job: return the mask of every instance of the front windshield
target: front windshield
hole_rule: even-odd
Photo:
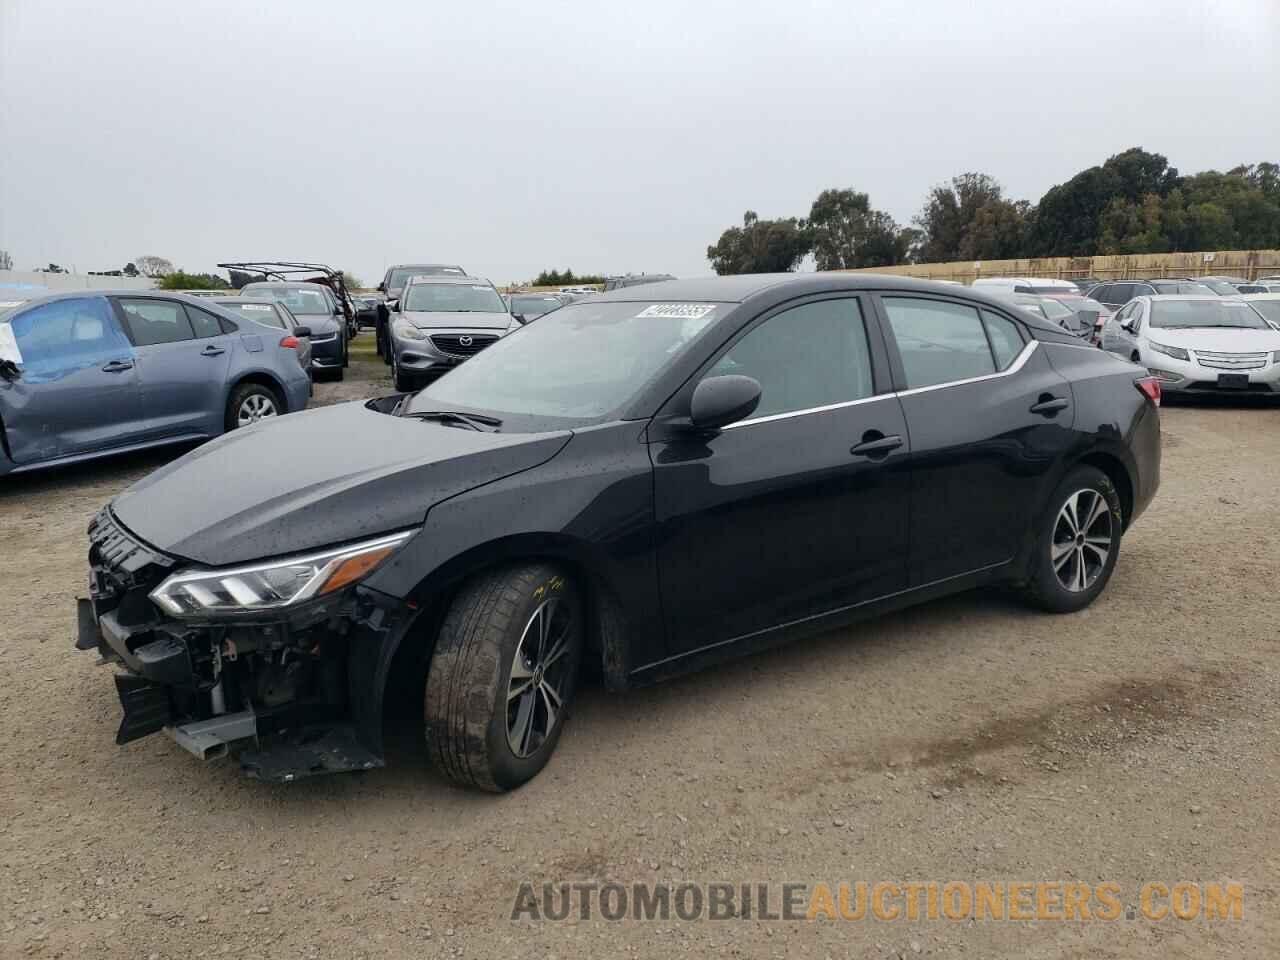
[[[404,294],[402,307],[405,312],[466,312],[507,313],[504,303],[493,287],[483,284],[449,283],[416,283],[408,286]]]
[[[416,395],[410,405],[408,413],[455,409],[589,420],[617,411],[649,384],[728,308],[721,304],[685,304],[587,301],[558,309],[496,342]]]
[[[272,299],[285,304],[295,315],[329,315],[333,313],[333,307],[322,289],[310,289],[300,288],[283,285],[254,285],[243,290],[244,295]]]
[[[1207,287],[1214,293],[1224,296],[1233,296],[1238,294],[1238,290],[1231,284],[1224,281],[1212,280],[1205,280],[1200,283]]]
[[[1280,328],[1280,300],[1254,300],[1248,304],[1260,313],[1273,324]]]
[[[527,316],[538,316],[560,307],[562,303],[555,297],[513,297],[511,301],[511,313]]]
[[[1239,301],[1173,300],[1152,303],[1150,325],[1155,328],[1181,329],[1200,328],[1227,328],[1272,329],[1249,304]]]
[[[1152,285],[1158,295],[1207,296],[1216,295],[1216,291],[1202,283],[1196,282],[1184,282],[1172,281],[1168,282],[1152,281]]]
[[[404,287],[410,277],[425,275],[440,275],[465,276],[465,272],[461,267],[449,266],[420,266],[416,267],[397,268],[391,271],[389,280],[386,285],[389,289],[399,290]]]

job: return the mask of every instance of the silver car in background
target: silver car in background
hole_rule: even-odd
[[[1146,296],[1133,299],[1103,326],[1101,348],[1143,366],[1160,379],[1163,392],[1224,392],[1270,395],[1280,394],[1280,331],[1252,304],[1242,299],[1210,296]]]
[[[473,277],[426,276],[410,278],[390,313],[389,336],[395,389],[405,391],[412,390],[441,375],[482,350],[519,325],[509,311],[506,303],[489,280]]]

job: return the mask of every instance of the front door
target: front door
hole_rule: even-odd
[[[915,587],[998,566],[1014,558],[1048,491],[1044,488],[1072,441],[1074,399],[1069,382],[1055,371],[1045,353],[1016,320],[997,312],[942,297],[885,296],[880,300],[887,322],[894,373],[912,442],[911,586]]]
[[[664,418],[680,415],[692,383],[650,425],[650,453],[654,465],[659,574],[671,653],[676,654],[741,638],[902,590],[907,582],[908,481],[900,472],[910,447],[899,401],[888,392],[888,369],[880,333],[866,317],[863,299],[844,295],[777,310],[753,322],[694,379],[733,373],[751,376],[762,384],[761,402],[752,416],[706,438],[663,428]]]
[[[58,299],[16,314],[9,322],[22,359],[18,376],[0,380],[0,410],[12,459],[21,465],[128,444],[140,438],[140,408],[134,352],[105,297]]]
[[[197,434],[206,435],[221,432],[231,345],[229,336],[223,333],[215,317],[194,307],[189,310],[180,301],[157,298],[117,298],[116,303],[136,350],[143,417],[150,438]]]

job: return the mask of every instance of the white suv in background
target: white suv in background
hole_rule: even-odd
[[[1228,298],[1179,296],[1141,296],[1129,302],[1102,326],[1101,348],[1144,366],[1160,379],[1163,391],[1280,393],[1280,331],[1246,300]]]

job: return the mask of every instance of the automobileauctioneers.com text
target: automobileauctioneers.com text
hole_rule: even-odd
[[[1241,882],[1151,881],[1129,888],[1117,882],[952,880],[908,882],[711,882],[631,883],[575,881],[520,884],[511,913],[511,920],[669,920],[872,921],[1056,921],[1071,922],[1137,920],[1154,921],[1240,921],[1244,911],[1244,890]]]

